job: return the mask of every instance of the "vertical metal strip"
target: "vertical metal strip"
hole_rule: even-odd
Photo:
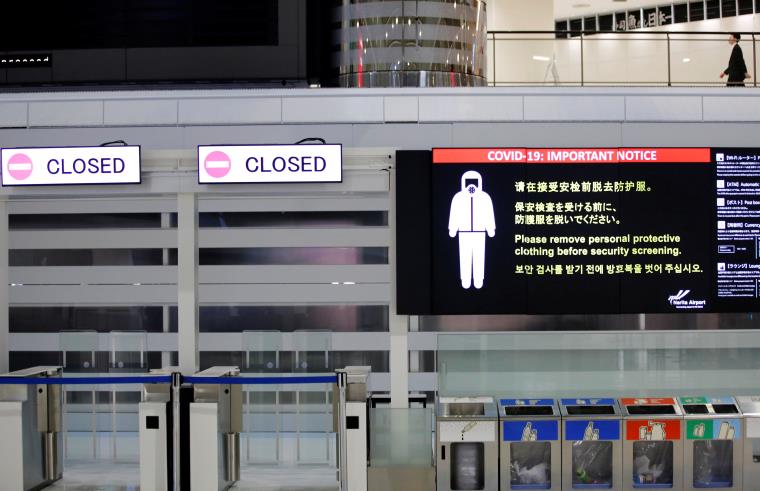
[[[180,418],[180,403],[181,373],[172,373],[171,401],[172,405],[172,418],[173,422],[172,429],[172,487],[173,491],[180,491],[181,487],[181,459],[180,454],[181,450],[180,431],[180,426],[182,422]]]

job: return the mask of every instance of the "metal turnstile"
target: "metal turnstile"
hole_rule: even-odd
[[[501,428],[500,469],[502,491],[539,489],[546,490],[561,490],[561,450],[559,438],[560,412],[555,399],[501,399],[499,405],[499,415]]]
[[[621,437],[622,415],[614,398],[574,398],[560,400],[562,420],[562,491],[582,489],[622,489],[622,442]]]
[[[173,483],[178,480],[175,472],[179,471],[179,466],[174,454],[174,440],[179,430],[176,426],[178,420],[173,403],[175,396],[174,385],[179,383],[178,368],[171,367],[163,369],[151,370],[149,375],[169,375],[173,377],[173,383],[145,383],[142,390],[141,401],[138,406],[139,422],[139,447],[140,491],[165,491],[174,489]]]
[[[337,380],[333,397],[333,418],[334,426],[338,435],[338,480],[340,484],[340,491],[367,491],[368,485],[367,475],[368,457],[368,430],[367,403],[368,397],[367,384],[370,372],[370,367],[364,366],[349,366],[344,369],[336,370]]]
[[[619,402],[624,421],[623,468],[623,491],[630,491],[636,489],[671,489],[675,491],[683,491],[683,455],[682,426],[683,420],[681,408],[674,398],[622,398]]]
[[[62,477],[62,439],[60,434],[62,423],[62,391],[60,385],[37,384],[0,385],[0,479],[1,483],[0,488],[4,491],[25,491],[41,489]],[[58,366],[40,366],[8,373],[2,376],[32,379],[42,377],[61,377],[62,368]]]
[[[698,397],[680,397],[679,401],[684,415],[684,489],[689,491],[699,489],[741,489],[742,475],[743,440],[743,419],[736,400],[732,397],[696,396]]]
[[[736,400],[743,415],[745,426],[742,463],[743,463],[743,477],[742,481],[744,491],[750,491],[753,485],[760,485],[760,396],[737,396]]]
[[[497,437],[498,418],[496,404],[492,397],[442,397],[437,401],[436,422],[436,469],[437,491],[472,490],[499,491],[499,451]]]
[[[240,440],[239,435],[242,430],[242,387],[238,384],[228,384],[211,382],[207,384],[196,382],[194,386],[194,398],[190,406],[190,487],[193,491],[226,490],[239,480],[240,468]],[[193,376],[207,378],[239,376],[239,367],[213,367]]]

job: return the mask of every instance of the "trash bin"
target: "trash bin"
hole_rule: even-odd
[[[619,402],[624,421],[623,466],[623,490],[628,491],[635,489],[671,489],[677,491],[683,491],[683,469],[682,410],[674,398],[621,398]]]
[[[743,489],[746,491],[752,490],[752,486],[760,486],[760,396],[740,396],[736,398],[739,408],[743,415],[745,427],[743,446]]]
[[[621,435],[622,417],[615,398],[574,398],[560,400],[560,408],[562,419],[562,490],[591,489],[614,489],[618,490],[622,488],[622,446]]]
[[[490,491],[498,491],[499,453],[497,437],[498,416],[495,402],[492,397],[441,397],[437,404],[436,428],[437,450],[437,491],[477,490]]]
[[[530,490],[534,489],[561,490],[561,465],[559,431],[560,412],[555,399],[501,399],[499,407],[499,413],[501,428],[500,458],[501,462],[501,490]]]
[[[743,421],[737,402],[733,397],[696,396],[679,398],[685,419],[684,430],[684,490],[709,489],[741,489],[743,446]]]

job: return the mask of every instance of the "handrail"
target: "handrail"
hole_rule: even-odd
[[[570,29],[566,30],[488,30],[486,34],[554,34],[582,34],[586,35],[591,34],[610,34],[633,35],[638,35],[659,34],[664,35],[668,34],[707,35],[727,35],[731,34],[752,35],[760,35],[760,31],[743,31],[739,30],[733,31],[644,31],[622,31],[606,30],[602,31],[598,30],[575,30]]]
[[[32,377],[0,376],[0,385],[109,385],[132,384],[167,384],[172,383],[172,376],[147,376],[109,377]],[[264,385],[292,385],[336,383],[337,375],[330,375],[270,377],[229,377],[181,376],[181,382],[200,384]]]
[[[760,31],[707,31],[643,30],[629,31],[574,29],[560,30],[488,30],[485,43],[492,43],[491,49],[484,50],[492,53],[491,68],[493,73],[488,83],[493,86],[506,85],[546,85],[550,69],[554,76],[554,85],[591,86],[616,85],[641,86],[723,86],[727,82],[723,79],[719,80],[706,79],[700,80],[674,80],[673,43],[723,41],[713,37],[739,33],[747,40],[741,46],[751,43],[752,57],[752,68],[747,70],[753,76],[751,81],[745,80],[745,86],[758,87],[758,68],[757,43],[760,39]],[[622,43],[634,41],[657,41],[666,43],[665,59],[660,61],[666,63],[666,73],[661,80],[648,81],[636,80],[588,80],[587,65],[594,54],[589,55],[584,48],[587,43],[595,41],[617,41]],[[513,62],[505,64],[498,58],[500,54],[496,45],[516,41],[553,41],[557,43],[578,43],[579,69],[579,76],[573,80],[560,82],[557,73],[557,59],[553,56],[549,63],[543,81],[535,80],[522,81],[518,80],[501,81],[497,79],[496,67],[511,66],[519,69],[520,65]],[[615,34],[614,40],[603,36]],[[652,61],[658,61],[656,52],[652,57]],[[528,37],[507,37],[509,36],[530,36]],[[684,58],[685,63],[691,61]],[[546,37],[533,37],[538,35]]]

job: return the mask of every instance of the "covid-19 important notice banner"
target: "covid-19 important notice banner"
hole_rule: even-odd
[[[433,150],[426,179],[429,186],[429,227],[416,227],[428,233],[429,255],[429,295],[426,300],[403,310],[437,314],[689,312],[755,311],[760,303],[760,149],[658,148],[459,148]],[[404,250],[402,238],[399,254],[407,260],[411,250]]]

